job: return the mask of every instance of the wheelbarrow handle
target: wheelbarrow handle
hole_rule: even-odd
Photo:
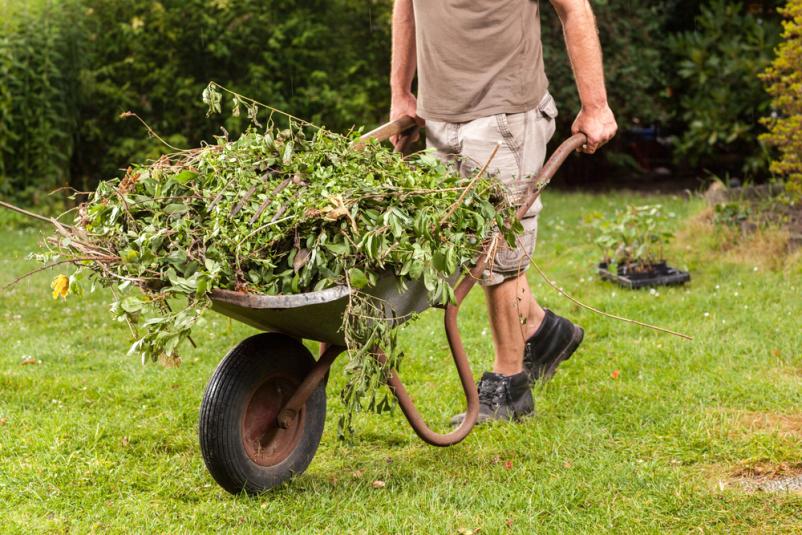
[[[529,186],[525,195],[524,200],[517,210],[516,215],[519,220],[523,218],[529,209],[534,203],[540,195],[543,190],[549,183],[568,157],[574,152],[587,143],[587,136],[583,133],[577,133],[566,140],[556,149]]]
[[[374,139],[379,142],[383,142],[394,136],[410,132],[417,127],[417,123],[414,118],[406,116],[387,123],[361,136],[358,141],[352,146],[356,149],[363,147],[369,140]],[[405,147],[400,147],[402,152]]]

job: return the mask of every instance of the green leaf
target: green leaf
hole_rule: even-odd
[[[357,268],[351,268],[348,272],[348,278],[351,286],[355,288],[360,289],[365,288],[368,284],[368,279],[365,273],[361,270]]]

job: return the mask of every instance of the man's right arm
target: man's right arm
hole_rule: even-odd
[[[392,24],[391,88],[391,105],[390,120],[394,120],[406,115],[416,118],[422,127],[424,121],[417,116],[417,101],[411,89],[417,66],[416,61],[416,42],[413,0],[395,0],[394,4]],[[398,145],[399,141],[396,136],[392,139],[393,145]]]

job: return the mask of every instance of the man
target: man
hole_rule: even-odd
[[[488,160],[495,147],[500,147],[488,170],[503,181],[513,201],[519,203],[529,181],[538,172],[545,159],[546,145],[555,130],[556,105],[549,94],[541,50],[539,0],[394,0],[391,85],[392,93],[391,120],[408,114],[426,126],[427,146],[467,177]],[[538,379],[549,379],[561,362],[569,358],[582,341],[583,330],[540,306],[531,293],[525,274],[535,244],[538,215],[543,205],[537,200],[523,221],[525,232],[514,249],[501,245],[483,279],[495,349],[494,371],[485,373],[479,382],[480,412],[479,421],[517,419],[535,411],[530,386]],[[589,138],[582,151],[592,153],[614,136],[618,127],[607,102],[600,45],[595,20],[588,0],[550,0],[562,21],[566,43],[582,106],[573,126],[573,133],[582,132]],[[417,70],[418,98],[412,93],[412,83]],[[459,423],[465,414],[456,416],[452,422]]]

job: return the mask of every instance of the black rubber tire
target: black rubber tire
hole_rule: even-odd
[[[298,441],[281,461],[271,466],[262,466],[251,459],[244,445],[242,429],[246,411],[254,395],[260,387],[277,374],[291,379],[297,386],[316,362],[310,352],[296,339],[277,333],[263,333],[242,341],[218,365],[205,391],[200,410],[199,439],[202,454],[207,468],[219,485],[232,494],[244,492],[255,495],[267,491],[304,472],[316,453],[324,428],[326,409],[325,380],[320,384],[310,397],[301,411],[303,418]]]

